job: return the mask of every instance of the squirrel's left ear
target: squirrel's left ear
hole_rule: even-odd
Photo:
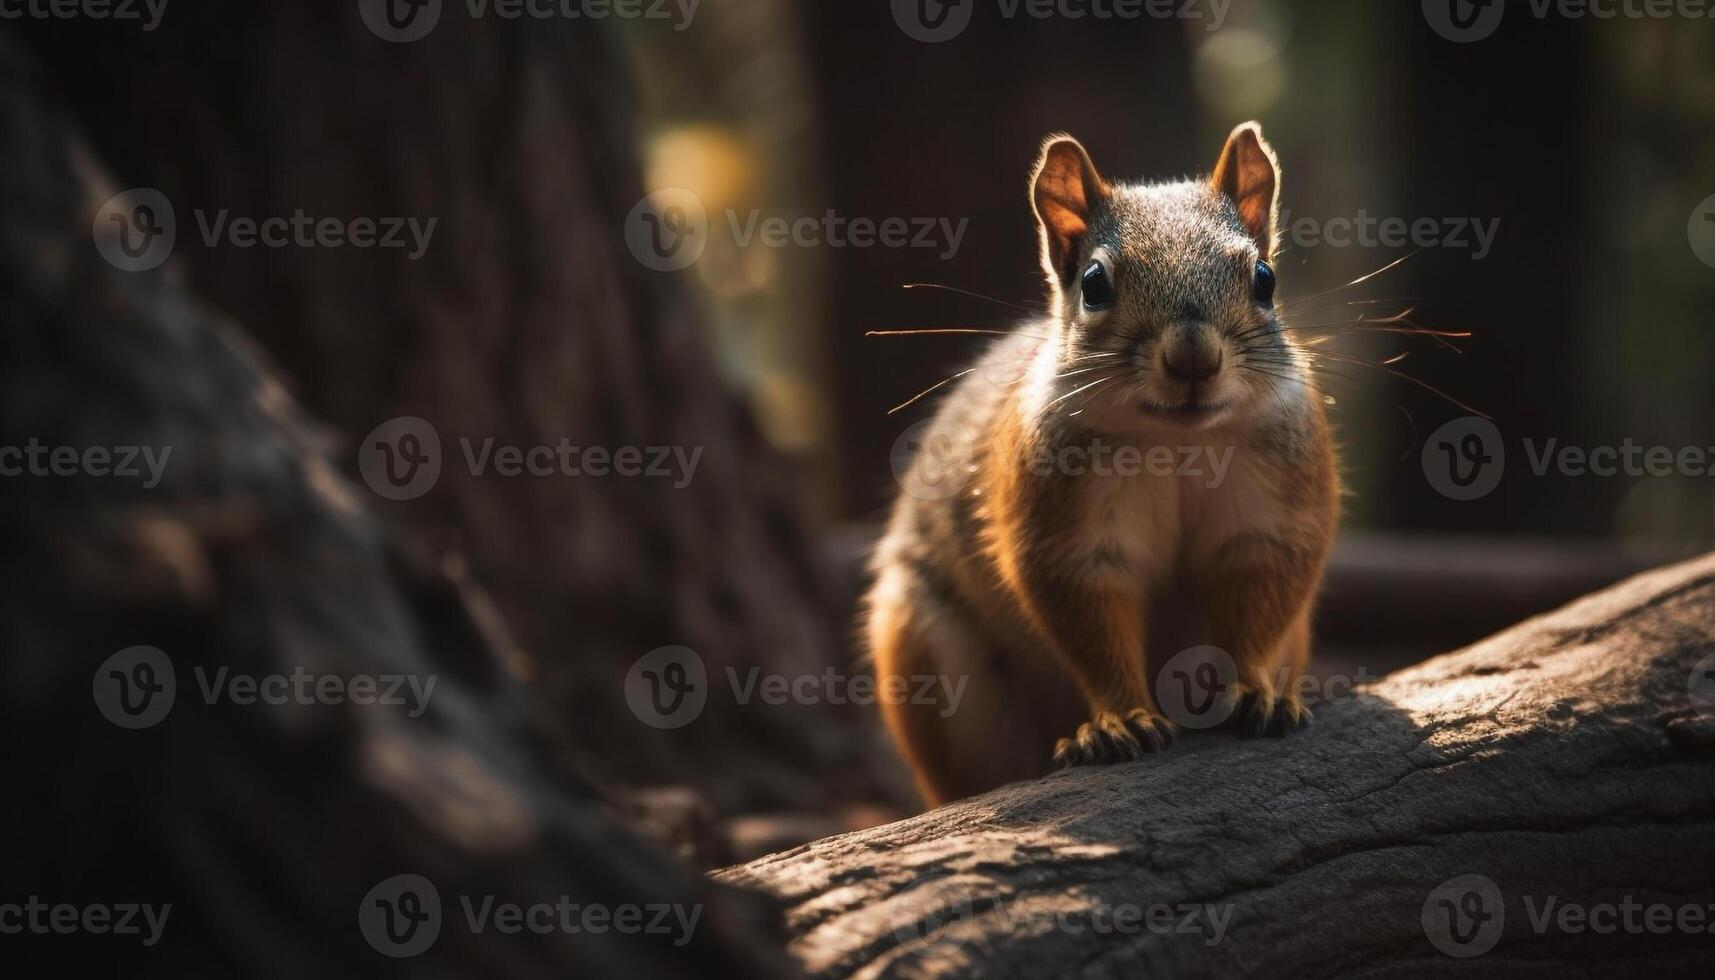
[[[1273,149],[1263,137],[1260,125],[1254,121],[1241,124],[1228,137],[1211,179],[1212,188],[1229,198],[1235,206],[1239,218],[1256,244],[1263,259],[1270,258],[1274,244],[1280,176],[1278,163]]]

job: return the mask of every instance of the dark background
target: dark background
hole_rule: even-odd
[[[804,48],[765,99],[752,96],[775,59],[767,48],[685,62],[690,33],[637,32],[655,134],[700,131],[734,143],[755,169],[732,205],[788,215],[968,217],[971,227],[958,254],[944,262],[927,249],[828,248],[780,259],[784,272],[764,287],[791,296],[730,343],[764,410],[798,420],[778,425],[821,475],[813,503],[830,520],[877,517],[894,488],[887,462],[894,437],[933,408],[929,399],[893,417],[887,409],[964,365],[981,338],[864,338],[865,330],[923,326],[1005,326],[1008,309],[952,294],[901,290],[905,282],[935,282],[1039,307],[1042,292],[1024,183],[1042,137],[1061,130],[1080,138],[1109,177],[1150,180],[1207,172],[1230,126],[1257,117],[1284,164],[1283,206],[1292,217],[1473,218],[1500,223],[1491,251],[1477,260],[1472,247],[1288,247],[1280,262],[1285,302],[1333,288],[1413,253],[1400,267],[1317,304],[1317,324],[1360,312],[1413,310],[1416,325],[1472,333],[1459,356],[1426,338],[1349,333],[1332,348],[1375,362],[1409,350],[1397,369],[1494,418],[1516,458],[1497,490],[1477,502],[1446,500],[1423,477],[1417,452],[1430,431],[1467,411],[1386,372],[1345,363],[1329,365],[1349,484],[1350,528],[1604,541],[1640,550],[1694,551],[1715,532],[1709,478],[1534,477],[1523,464],[1522,440],[1679,446],[1715,444],[1705,377],[1713,359],[1708,321],[1715,277],[1687,245],[1689,215],[1715,187],[1710,124],[1715,112],[1715,34],[1701,21],[1534,17],[1528,4],[1514,3],[1492,37],[1456,44],[1432,31],[1417,3],[1239,1],[1216,32],[1193,20],[1001,17],[999,4],[977,2],[968,27],[953,40],[928,45],[906,36],[883,3],[720,5],[699,13],[716,22],[762,7],[795,21]],[[697,167],[662,174],[696,189]]]
[[[1707,21],[1539,18],[1514,2],[1493,37],[1461,45],[1434,33],[1419,3],[1235,0],[1225,22],[1001,17],[989,0],[958,38],[932,45],[908,37],[886,3],[703,0],[692,23],[447,17],[424,41],[389,45],[362,25],[355,0],[252,5],[172,0],[160,28],[27,18],[0,25],[0,445],[126,441],[175,447],[169,478],[153,491],[98,478],[0,480],[0,738],[17,760],[5,880],[80,898],[175,901],[175,942],[141,974],[409,975],[429,961],[381,961],[352,928],[352,911],[378,880],[409,871],[478,893],[709,899],[724,915],[686,950],[548,940],[530,951],[465,936],[437,947],[443,975],[643,974],[717,953],[758,976],[782,965],[756,907],[693,873],[901,815],[916,806],[869,707],[714,703],[686,728],[650,727],[625,702],[628,673],[651,649],[682,644],[721,672],[861,673],[853,625],[865,551],[894,491],[893,446],[935,403],[887,412],[975,357],[980,337],[865,338],[872,329],[1008,326],[1020,311],[959,293],[901,287],[927,281],[1035,308],[1042,293],[1025,180],[1045,134],[1074,133],[1110,177],[1154,179],[1206,172],[1234,123],[1258,118],[1284,163],[1283,205],[1292,217],[1498,220],[1494,250],[1287,246],[1277,263],[1292,322],[1336,351],[1326,375],[1351,495],[1317,620],[1317,671],[1375,674],[1464,643],[1647,565],[1707,549],[1715,533],[1710,477],[1532,476],[1522,441],[1710,447],[1713,270],[1697,258],[1686,230],[1715,185],[1715,37]],[[433,673],[445,692],[420,724],[347,706],[299,715],[189,702],[156,729],[121,732],[96,713],[90,682],[108,656],[138,644],[161,648],[181,670]],[[441,431],[519,445],[668,445],[705,450],[695,481],[509,480],[450,471],[422,498],[396,502],[365,489],[357,463],[367,432],[409,415]],[[909,248],[738,248],[715,233],[693,268],[656,272],[626,248],[626,220],[651,190],[687,187],[715,214],[969,219],[956,256]],[[383,251],[203,248],[190,215],[197,207],[246,215],[436,216],[439,227],[420,263]],[[179,207],[179,248],[159,271],[126,273],[97,257],[90,226],[103,200],[138,186],[159,189]],[[1418,455],[1431,431],[1470,410],[1493,417],[1510,457],[1496,490],[1467,503],[1437,493]],[[1410,309],[1413,324],[1472,335],[1452,342],[1356,330],[1355,313]],[[129,947],[61,945],[101,965],[133,963]]]

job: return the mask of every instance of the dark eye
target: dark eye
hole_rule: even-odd
[[[1272,305],[1276,282],[1275,272],[1267,262],[1258,259],[1254,270],[1253,293],[1256,302],[1267,307]]]
[[[1081,276],[1082,303],[1086,310],[1099,310],[1111,306],[1114,301],[1113,288],[1105,269],[1099,261],[1092,261]]]

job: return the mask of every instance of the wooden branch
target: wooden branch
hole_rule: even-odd
[[[1464,969],[1486,973],[1558,973],[1643,963],[1672,973],[1707,968],[1715,938],[1715,826],[1715,555],[1640,576],[1467,648],[1403,671],[1320,708],[1314,728],[1280,740],[1191,733],[1166,755],[1134,764],[1069,771],[1010,786],[897,823],[817,842],[720,873],[723,880],[767,888],[788,902],[793,952],[819,976],[1319,975]],[[1696,918],[1695,931],[1649,932],[1642,910],[1632,913],[1638,930],[1577,931],[1565,910],[1629,901]],[[1484,875],[1496,891],[1466,891],[1473,878],[1441,884],[1465,875]],[[1477,930],[1471,944],[1458,944],[1449,925]],[[1469,912],[1505,911],[1478,930]],[[1539,933],[1532,915],[1551,918]]]

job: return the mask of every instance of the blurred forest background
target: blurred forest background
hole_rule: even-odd
[[[1197,20],[1005,18],[983,3],[956,39],[928,45],[905,35],[883,3],[814,4],[753,0],[706,4],[698,30],[680,34],[643,22],[631,26],[643,98],[649,186],[693,188],[710,208],[769,214],[970,218],[970,231],[951,259],[932,249],[734,248],[718,234],[694,272],[713,309],[723,368],[750,392],[767,434],[806,466],[805,501],[824,525],[878,517],[895,489],[887,461],[895,437],[932,408],[930,400],[891,417],[887,409],[962,366],[981,338],[866,339],[866,330],[953,325],[1005,326],[1015,315],[988,302],[901,286],[931,281],[1038,308],[1041,294],[1025,181],[1041,138],[1058,130],[1080,137],[1108,176],[1151,180],[1207,171],[1230,126],[1257,117],[1284,162],[1283,207],[1291,218],[1466,218],[1499,223],[1492,248],[1288,246],[1279,263],[1285,301],[1325,292],[1415,252],[1396,268],[1332,298],[1370,302],[1346,313],[1410,309],[1421,326],[1474,333],[1459,356],[1427,339],[1352,334],[1338,348],[1377,361],[1409,349],[1398,369],[1493,417],[1513,448],[1525,437],[1577,444],[1715,444],[1709,370],[1715,363],[1715,275],[1687,246],[1687,220],[1715,184],[1715,33],[1683,20],[1535,20],[1515,11],[1489,39],[1458,45],[1435,34],[1416,5],[1347,0],[1239,0],[1218,31]],[[1352,529],[1572,539],[1689,553],[1715,539],[1715,488],[1708,479],[1509,478],[1481,501],[1449,501],[1423,479],[1416,452],[1430,431],[1467,411],[1389,373],[1341,365],[1330,383],[1345,448]]]
[[[493,796],[439,782],[440,755],[381,782],[362,760],[368,717],[317,739],[277,719],[211,710],[190,737],[91,729],[90,674],[115,649],[153,643],[183,666],[413,665],[468,687],[435,751],[500,746],[482,766],[566,835],[563,865],[510,856],[535,871],[581,868],[637,828],[708,867],[901,814],[915,805],[869,708],[821,703],[762,708],[720,702],[680,730],[646,726],[625,704],[626,673],[652,648],[684,644],[718,673],[755,667],[792,676],[858,670],[852,627],[864,553],[893,493],[895,443],[935,402],[888,410],[964,366],[981,337],[866,338],[875,329],[1008,326],[1019,310],[924,282],[1037,309],[1043,293],[1025,179],[1046,133],[1074,133],[1111,177],[1154,179],[1206,172],[1234,123],[1259,118],[1284,163],[1283,205],[1290,219],[1473,220],[1497,228],[1488,248],[1288,244],[1278,263],[1284,301],[1309,297],[1330,348],[1386,368],[1339,362],[1327,377],[1352,496],[1318,621],[1318,670],[1379,674],[1715,540],[1715,484],[1710,477],[1533,476],[1521,443],[1715,447],[1715,277],[1687,230],[1715,188],[1715,34],[1696,21],[1533,18],[1518,4],[1490,39],[1456,44],[1433,31],[1416,2],[1234,0],[1218,31],[1204,20],[1004,17],[982,2],[957,38],[924,44],[903,31],[887,1],[703,0],[693,20],[444,20],[425,40],[392,45],[364,26],[353,1],[249,6],[174,0],[158,30],[37,19],[0,24],[7,191],[0,199],[10,331],[1,444],[113,431],[175,445],[173,474],[152,497],[106,483],[0,483],[8,523],[6,636],[21,658],[1,691],[31,716],[9,734],[32,765],[23,833],[122,841],[138,818],[56,754],[70,749],[120,783],[164,757],[190,778],[142,788],[144,858],[75,848],[86,881],[157,882],[209,847],[242,864],[250,838],[206,844],[174,837],[187,807],[257,830],[261,852],[302,876],[300,897],[326,890],[333,929],[387,866],[434,867],[457,845],[486,874],[491,844],[446,830],[447,814],[487,813]],[[357,457],[365,433],[398,416],[422,416],[442,432],[523,445],[673,445],[707,450],[693,482],[483,479],[451,467],[431,494],[399,502],[362,490]],[[969,220],[958,249],[740,246],[719,232],[689,269],[658,272],[628,250],[624,225],[649,192],[690,189],[711,217]],[[380,252],[204,247],[193,233],[193,207],[252,215],[435,215],[441,223],[421,263]],[[178,251],[159,273],[116,272],[88,247],[92,213],[116,190],[155,187],[181,209]],[[1493,417],[1510,453],[1504,480],[1481,500],[1449,500],[1424,475],[1421,447],[1462,403]],[[1416,325],[1471,334],[1452,343],[1352,328],[1356,314],[1410,309]],[[345,861],[293,861],[292,834],[350,824]],[[294,763],[279,781],[253,774],[237,730]],[[332,793],[300,821],[256,822],[254,810]],[[183,883],[217,919],[231,882]]]

